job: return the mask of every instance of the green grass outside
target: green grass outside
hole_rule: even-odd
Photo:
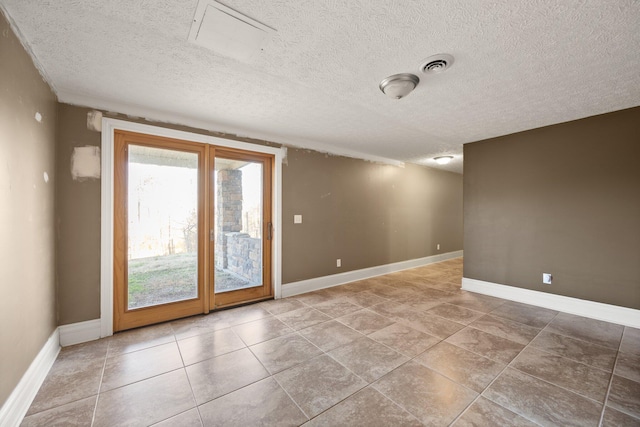
[[[129,261],[129,275],[128,288],[129,308],[135,308],[193,298],[197,297],[197,253],[182,253],[172,255],[135,259]]]

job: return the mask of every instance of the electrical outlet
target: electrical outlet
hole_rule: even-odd
[[[542,281],[544,285],[545,284],[551,285],[552,283],[552,274],[548,273],[543,273],[543,277]]]
[[[437,245],[436,249],[439,250],[440,250],[440,244],[437,244]]]
[[[341,267],[341,259],[337,259],[336,262],[336,267]]]
[[[302,216],[301,214],[298,214],[294,215],[294,224],[302,224]]]

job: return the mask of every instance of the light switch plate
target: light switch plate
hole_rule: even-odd
[[[294,216],[294,224],[301,224],[302,222],[302,216],[301,214],[297,214],[295,215]]]

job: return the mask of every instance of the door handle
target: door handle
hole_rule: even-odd
[[[270,221],[267,225],[267,240],[272,240],[272,232],[273,226],[271,222]]]

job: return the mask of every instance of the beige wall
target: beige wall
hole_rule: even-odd
[[[93,178],[79,179],[73,180],[71,172],[71,158],[75,147],[92,146],[101,147],[101,133],[87,129],[87,114],[89,109],[74,107],[64,104],[59,104],[56,156],[56,168],[58,172],[56,184],[56,213],[57,235],[56,240],[59,324],[63,325],[88,320],[100,318],[100,235],[101,199],[100,180]]]
[[[56,118],[56,98],[35,67],[2,14],[0,21],[0,326],[0,406],[4,403],[56,327],[56,317],[54,238],[54,187],[56,179],[54,157]],[[35,120],[36,112],[42,115],[41,123]],[[44,173],[48,173],[48,184],[44,179]]]
[[[465,254],[464,277],[622,306],[640,309],[640,107],[464,145],[464,248]],[[554,278],[551,286],[541,284],[542,272],[552,273]]]
[[[462,249],[462,175],[409,164],[404,168],[298,149],[288,149],[287,163],[283,169],[283,284],[291,282],[443,253]],[[293,224],[294,214],[303,214],[303,224]],[[342,268],[335,267],[338,257],[342,260]],[[436,244],[440,244],[440,251],[436,250]]]

